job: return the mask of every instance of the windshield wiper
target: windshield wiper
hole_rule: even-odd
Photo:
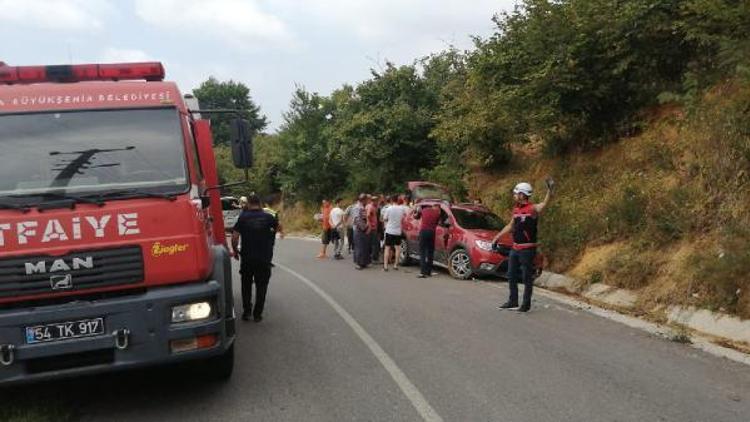
[[[84,203],[96,205],[100,207],[104,205],[104,201],[100,198],[96,199],[67,194],[60,192],[44,192],[26,195],[12,195],[9,197],[16,198],[41,197],[43,201],[34,204],[22,205],[19,209],[34,207],[41,211],[51,209],[71,207],[72,208],[77,203]]]
[[[99,198],[92,198],[73,195],[57,192],[45,192],[41,193],[28,195],[18,195],[13,197],[39,196],[45,199],[64,201],[74,201],[71,203],[84,203],[96,205],[100,207],[105,204],[103,200]],[[43,201],[33,206],[40,208],[41,209],[46,209],[50,207],[56,208],[55,204]]]
[[[8,209],[22,211],[20,212],[26,213],[30,211],[30,207],[23,205],[14,204],[6,203],[0,203],[0,209]]]
[[[99,195],[100,198],[110,198],[126,199],[147,197],[148,198],[157,198],[166,199],[172,201],[176,200],[176,193],[157,193],[145,191],[138,189],[128,189],[126,190],[121,190],[104,193]]]

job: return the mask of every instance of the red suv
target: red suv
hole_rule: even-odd
[[[507,269],[507,259],[512,243],[510,235],[501,238],[499,248],[493,248],[492,240],[507,223],[483,206],[470,204],[451,204],[446,201],[439,201],[426,199],[417,203],[414,208],[438,202],[447,216],[446,225],[437,227],[434,261],[436,265],[446,267],[455,279],[468,279],[475,275],[481,276],[486,275],[506,277]],[[419,220],[413,219],[413,210],[406,215],[403,226],[404,238],[402,244],[400,261],[401,265],[408,265],[419,258]],[[535,259],[537,275],[541,273],[544,257],[539,253]]]

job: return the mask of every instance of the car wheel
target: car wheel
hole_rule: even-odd
[[[403,266],[407,266],[413,264],[413,260],[410,256],[409,253],[408,243],[406,239],[403,239],[401,242],[400,254],[399,259],[399,265]]]
[[[467,251],[462,248],[458,248],[451,253],[448,261],[448,268],[451,275],[452,276],[457,279],[464,280],[469,279],[473,274],[470,257]]]

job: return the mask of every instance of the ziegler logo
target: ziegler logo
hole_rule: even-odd
[[[68,263],[63,259],[54,259],[48,267],[48,262],[44,260],[36,262],[25,262],[25,271],[27,275],[40,274],[59,272],[69,272],[73,270],[86,269],[93,269],[94,267],[93,257],[89,256],[83,257],[74,257]]]
[[[176,244],[164,245],[160,242],[155,242],[152,246],[151,251],[152,257],[172,256],[179,253],[183,253],[187,251],[189,247],[189,244]]]

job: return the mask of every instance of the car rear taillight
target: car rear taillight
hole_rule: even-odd
[[[67,65],[41,66],[10,66],[0,63],[0,83],[9,84],[25,84],[47,82],[69,82],[115,80],[136,80],[159,81],[163,80],[165,76],[164,68],[160,62],[145,62],[143,63],[101,64]]]

